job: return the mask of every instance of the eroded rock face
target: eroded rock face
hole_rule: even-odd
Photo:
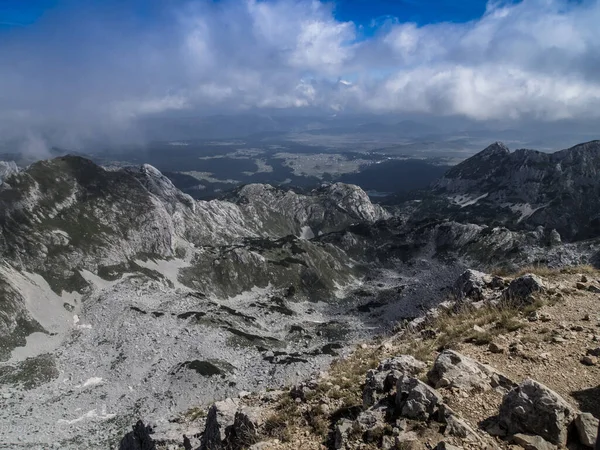
[[[553,444],[566,445],[568,428],[575,417],[575,412],[567,402],[555,392],[538,382],[528,379],[523,382],[504,396],[499,413],[499,420],[500,426],[506,429],[509,434],[528,433],[540,436]]]
[[[446,350],[441,353],[437,357],[432,368],[428,374],[428,379],[432,385],[439,388],[444,387],[449,387],[467,390],[477,389],[488,390],[492,388],[502,387],[506,388],[511,386],[512,384],[508,378],[491,367],[480,363],[453,350]]]

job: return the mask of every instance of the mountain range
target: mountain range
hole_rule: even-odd
[[[326,184],[312,191],[302,193],[261,184],[244,185],[221,200],[197,201],[177,189],[160,171],[149,165],[109,170],[77,155],[36,162],[22,170],[7,162],[0,166],[0,393],[4,401],[0,422],[0,440],[11,448],[46,448],[50,442],[63,449],[114,448],[123,432],[140,417],[153,421],[164,442],[180,434],[176,417],[190,409],[241,391],[274,388],[319,370],[363,337],[391,330],[399,321],[412,319],[450,295],[449,286],[466,267],[514,269],[527,265],[563,266],[597,262],[600,245],[599,197],[600,141],[594,141],[551,154],[528,150],[511,151],[499,142],[452,168],[427,191],[415,193],[410,199],[387,207],[373,203],[360,187],[341,183]]]

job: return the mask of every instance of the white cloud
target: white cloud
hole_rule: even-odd
[[[565,0],[524,0],[517,4],[489,3],[483,17],[463,24],[444,23],[420,26],[391,19],[377,22],[379,27],[372,36],[358,40],[356,24],[336,20],[332,3],[292,0],[230,0],[222,2],[195,0],[162,13],[160,21],[140,28],[127,19],[113,23],[100,14],[79,17],[77,9],[66,15],[50,14],[36,27],[17,31],[0,50],[0,59],[13,62],[0,67],[0,117],[9,117],[4,127],[12,129],[14,124],[71,123],[91,134],[95,127],[109,133],[111,128],[145,116],[185,109],[203,111],[236,111],[251,108],[322,108],[336,111],[413,112],[440,115],[460,115],[479,120],[504,119],[552,119],[600,117],[600,3],[596,0],[573,2]]]

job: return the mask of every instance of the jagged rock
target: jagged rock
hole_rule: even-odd
[[[479,301],[485,299],[483,294],[486,284],[491,283],[491,277],[484,273],[474,270],[469,269],[464,272],[456,281],[453,287],[453,291],[456,297],[459,301],[463,301],[466,299],[470,299],[474,301]]]
[[[208,413],[204,432],[202,436],[200,450],[218,450],[223,448],[231,429],[234,425],[238,408],[238,403],[235,399],[227,398],[229,399],[214,403],[210,408]]]
[[[580,442],[587,447],[593,448],[596,444],[598,436],[600,433],[600,421],[591,414],[583,412],[578,414],[574,422],[577,430]]]
[[[402,375],[417,375],[425,369],[426,365],[422,362],[409,355],[402,355],[391,358],[381,361],[376,370],[368,370],[363,391],[363,406],[366,408],[373,405],[388,393],[395,388],[398,378]]]
[[[531,304],[533,301],[533,295],[537,293],[542,292],[545,290],[544,284],[540,278],[533,274],[526,274],[513,280],[503,293],[503,298],[510,303],[518,306],[521,305]]]
[[[572,408],[565,400],[556,393],[545,386],[531,379],[527,379],[504,396],[499,413],[499,425],[507,430],[508,434],[527,433],[538,435],[554,444],[565,445],[567,438],[567,429],[575,416]]]
[[[153,433],[152,427],[145,425],[140,419],[132,428],[134,429],[125,435],[121,441],[119,446],[119,450],[156,450],[156,446],[150,435]]]
[[[442,402],[442,397],[438,392],[418,379],[404,374],[399,380],[397,384],[396,406],[400,415],[407,418],[419,420],[428,420],[437,408]]]
[[[518,433],[511,437],[511,440],[513,443],[521,446],[526,450],[555,450],[556,446],[550,443],[541,437],[540,436]]]
[[[480,389],[486,390],[499,387],[507,388],[512,387],[513,383],[505,376],[491,367],[480,363],[453,350],[446,350],[441,353],[437,357],[432,368],[428,373],[428,378],[431,384],[436,387],[451,387],[465,390]]]
[[[346,419],[341,419],[335,427],[334,434],[334,445],[335,449],[343,449],[348,439],[348,435],[351,433],[353,425],[353,421]]]

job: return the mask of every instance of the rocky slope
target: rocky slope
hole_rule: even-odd
[[[218,402],[209,409],[202,436],[189,436],[199,443],[199,448],[250,448],[254,450],[313,449],[331,448],[340,449],[523,449],[546,450],[561,448],[582,449],[595,448],[600,416],[599,316],[595,307],[600,289],[598,270],[584,267],[561,271],[544,271],[542,276],[528,274],[508,279],[467,270],[453,285],[454,300],[431,311],[426,321],[414,322],[389,338],[361,345],[353,353],[313,379],[276,394],[250,396]]]
[[[571,241],[594,237],[600,234],[599,198],[600,186],[598,175],[600,168],[600,141],[593,141],[551,154],[523,148],[512,152],[501,143],[493,144],[481,152],[452,168],[433,187],[434,198],[428,197],[421,206],[427,216],[435,212],[444,217],[452,217],[457,220],[490,225],[494,223],[508,226],[514,229],[533,229],[540,225],[557,230],[562,237]]]
[[[600,243],[594,239],[564,244],[551,228],[537,227],[527,230],[435,218],[395,216],[372,202],[359,187],[337,183],[303,194],[262,185],[248,185],[231,194],[226,200],[196,201],[176,189],[168,179],[150,165],[109,171],[81,157],[67,156],[33,164],[25,170],[8,174],[0,188],[0,393],[5,407],[0,412],[0,448],[46,449],[51,442],[58,449],[116,448],[124,431],[141,418],[152,421],[162,442],[178,443],[189,425],[186,420],[212,402],[245,391],[263,391],[299,380],[327,366],[334,357],[346,354],[352,344],[392,329],[399,321],[410,320],[449,297],[455,278],[468,267],[512,269],[526,264],[560,266],[595,262]]]

